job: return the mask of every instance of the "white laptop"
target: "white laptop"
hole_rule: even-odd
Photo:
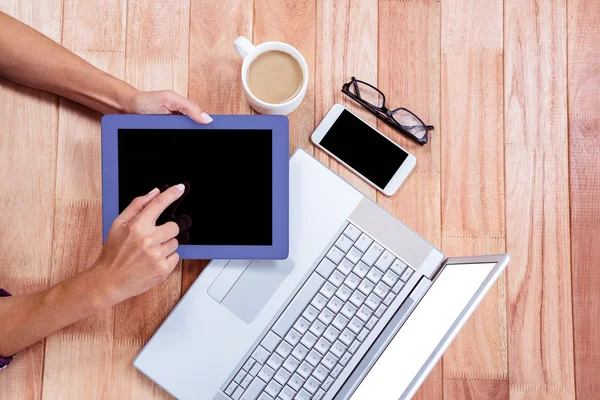
[[[363,399],[393,400],[412,397],[429,372],[509,262],[508,255],[449,258],[304,151],[298,149],[290,159],[290,252],[287,260],[215,260],[208,265],[135,360],[134,366],[178,399],[220,400]]]

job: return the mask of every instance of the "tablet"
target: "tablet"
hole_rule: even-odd
[[[103,240],[105,240],[113,221],[130,203],[135,197],[143,195],[153,189],[185,182],[190,183],[190,190],[177,209],[176,215],[188,215],[192,220],[192,226],[188,231],[190,238],[186,245],[180,245],[177,251],[182,259],[284,259],[288,257],[289,237],[289,123],[286,116],[238,115],[213,115],[213,122],[206,125],[199,124],[182,115],[107,115],[102,118],[102,176]]]

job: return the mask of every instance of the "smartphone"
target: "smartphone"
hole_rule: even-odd
[[[416,164],[416,158],[384,135],[369,125],[345,107],[339,104],[335,104],[318,126],[311,136],[313,143],[350,169],[371,185],[387,196],[392,196],[399,188]]]

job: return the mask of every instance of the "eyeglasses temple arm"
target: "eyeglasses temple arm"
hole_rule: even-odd
[[[426,129],[429,130],[434,130],[434,126],[430,125],[426,125]]]

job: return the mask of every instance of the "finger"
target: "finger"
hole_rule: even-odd
[[[154,235],[154,239],[155,243],[162,244],[177,236],[180,232],[179,226],[174,222],[168,222],[164,224],[159,226],[158,226]]]
[[[117,217],[115,221],[121,223],[126,223],[130,221],[138,215],[147,204],[151,201],[160,193],[158,189],[155,188],[147,194],[143,196],[138,197],[133,200],[128,207],[124,209],[122,213]]]
[[[174,92],[172,92],[170,96],[170,102],[169,107],[172,111],[176,111],[180,113],[188,116],[195,121],[202,124],[207,124],[213,121],[213,120],[207,113],[203,112],[198,104],[190,100],[185,98]]]
[[[165,209],[182,195],[185,187],[182,183],[171,187],[165,191],[155,196],[143,209],[136,218],[141,219],[146,219],[155,225],[157,219]]]
[[[166,242],[161,245],[161,251],[164,256],[167,257],[173,253],[174,252],[175,252],[179,244],[177,240],[174,238]]]
[[[172,252],[166,259],[166,261],[169,273],[176,267],[180,259],[179,254],[175,252]]]

